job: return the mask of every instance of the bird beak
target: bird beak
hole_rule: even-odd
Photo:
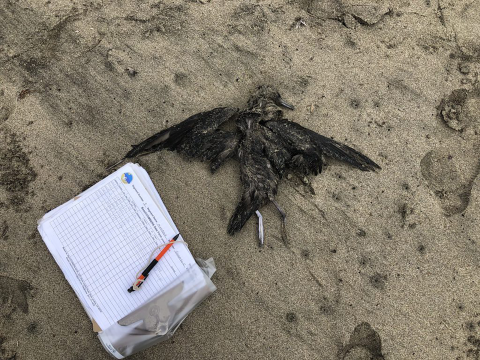
[[[294,106],[285,101],[283,98],[279,97],[278,100],[278,101],[277,105],[282,106],[291,110],[294,110]]]

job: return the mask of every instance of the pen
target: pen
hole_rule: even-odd
[[[179,234],[177,234],[168,243],[156,257],[152,261],[135,281],[133,285],[127,291],[130,293],[139,289],[140,287],[146,279],[148,277],[149,273],[153,268],[165,254],[168,250],[175,242],[179,236]]]

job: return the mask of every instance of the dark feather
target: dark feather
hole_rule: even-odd
[[[130,158],[146,153],[157,151],[164,149],[173,150],[177,150],[191,157],[198,157],[204,147],[204,143],[206,143],[215,132],[221,124],[235,116],[238,112],[238,109],[230,108],[217,108],[212,110],[194,115],[180,123],[155,134],[137,145],[133,145],[132,150],[125,157]]]
[[[380,166],[364,155],[348,146],[316,133],[296,123],[284,119],[265,122],[265,126],[267,127],[284,140],[288,145],[291,151],[296,152],[303,158],[301,160],[297,159],[296,163],[300,163],[304,169],[309,170],[308,173],[315,173],[318,169],[315,163],[321,163],[321,154],[349,163],[363,171],[371,171],[377,169],[381,169]]]

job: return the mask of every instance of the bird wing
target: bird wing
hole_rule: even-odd
[[[211,169],[213,173],[225,160],[234,155],[238,146],[239,139],[237,134],[219,129],[219,126],[228,120],[236,118],[239,109],[223,107],[193,115],[180,123],[157,133],[136,145],[132,145],[132,149],[127,154],[124,158],[129,158],[165,149],[172,151],[177,151],[189,157],[211,161]]]
[[[348,163],[363,171],[372,171],[376,169],[380,169],[380,166],[366,156],[354,149],[348,146],[321,135],[298,124],[285,119],[265,122],[264,126],[268,128],[284,141],[284,143],[291,155],[291,159],[287,164],[288,167],[300,170],[305,174],[312,173],[316,174],[321,171],[322,159],[322,154]]]

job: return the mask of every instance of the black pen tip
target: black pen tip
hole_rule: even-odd
[[[178,232],[177,236],[176,234],[172,240],[175,241],[177,240],[180,234]]]
[[[134,291],[133,287],[134,286],[130,287],[127,291],[130,293]]]

